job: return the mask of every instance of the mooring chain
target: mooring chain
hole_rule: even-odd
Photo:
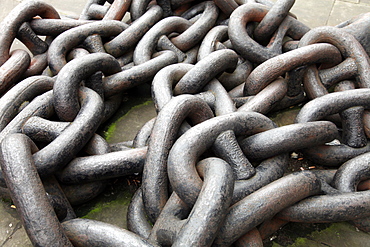
[[[218,10],[212,1],[206,1],[195,6],[183,14],[184,17],[173,16],[162,19],[149,30],[138,43],[134,51],[133,60],[136,65],[141,64],[149,60],[152,56],[154,51],[163,49],[167,50],[171,50],[176,53],[179,59],[179,62],[188,61],[188,63],[193,63],[194,59],[196,59],[196,55],[192,55],[192,48],[202,41],[203,38],[206,34],[215,24],[218,16]],[[175,32],[180,33],[180,34],[174,37],[165,37]],[[193,24],[193,18],[196,18]],[[159,45],[160,49],[157,48]]]
[[[1,58],[0,61],[1,70],[0,75],[0,93],[3,94],[17,82],[23,78],[24,74],[32,75],[41,73],[44,68],[43,66],[37,66],[41,59],[41,64],[45,64],[45,67],[47,66],[46,57],[46,51],[48,47],[46,43],[42,41],[35,35],[37,38],[36,40],[22,39],[28,41],[25,43],[34,54],[35,55],[32,59],[25,50],[18,50],[10,51],[11,46],[15,38],[20,38],[19,33],[25,33],[24,28],[27,22],[37,15],[43,18],[51,18],[56,19],[60,18],[56,10],[51,6],[42,2],[36,2],[34,3],[27,3],[19,5],[11,11],[3,21],[4,25],[1,26],[0,43],[1,41],[0,54]],[[38,41],[44,45],[42,50],[36,51]],[[35,66],[39,68],[33,73],[29,71],[34,71]]]
[[[32,244],[38,246],[120,246],[134,244],[141,246],[243,246],[248,245],[263,246],[263,241],[289,221],[311,223],[349,221],[365,232],[370,231],[368,184],[370,180],[368,161],[370,124],[369,57],[370,43],[362,30],[367,30],[370,16],[365,14],[334,27],[319,27],[311,30],[289,12],[295,1],[279,0],[274,3],[267,0],[217,0],[213,1],[163,0],[152,2],[145,0],[88,0],[78,19],[62,18],[53,7],[38,0],[20,3],[0,24],[0,193],[14,202]],[[110,179],[141,173],[143,182],[134,195],[128,210],[128,230],[95,220],[77,219],[72,206],[87,202],[101,193]],[[110,144],[96,131],[119,109],[123,94],[146,83],[150,84],[157,116],[145,124],[132,142]],[[288,171],[290,154],[298,152],[315,164],[333,168],[329,170],[316,169],[296,172]],[[301,107],[294,123],[280,127],[270,118],[271,114],[291,107]],[[14,39],[20,40],[29,50],[10,50]]]
[[[248,34],[248,29],[245,28],[249,22],[261,22],[270,9],[267,6],[259,4],[244,4],[239,7],[231,14],[229,22],[229,35],[231,42],[236,50],[246,59],[254,63],[259,64],[277,55],[282,53],[282,48],[283,38],[287,35],[295,39],[301,38],[309,29],[309,28],[301,24],[297,28],[297,23],[293,17],[289,16],[286,17],[277,30],[271,40],[266,46],[259,43]],[[257,29],[258,32],[261,29]]]

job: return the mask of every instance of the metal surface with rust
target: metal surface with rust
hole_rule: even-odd
[[[36,246],[45,246],[52,243],[56,246],[72,246],[62,229],[61,225],[48,199],[32,158],[32,153],[37,152],[37,148],[27,136],[20,134],[8,135],[2,143],[1,152],[1,165],[5,180],[10,191],[12,199],[22,217],[23,224],[32,242]],[[19,152],[13,152],[12,148],[16,148]]]

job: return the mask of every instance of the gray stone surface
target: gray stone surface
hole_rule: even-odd
[[[19,1],[13,0],[4,0],[6,1],[1,1],[0,16],[0,20],[3,20],[5,16],[7,16],[11,9],[12,10],[17,4],[18,6]]]
[[[110,129],[108,129],[108,143],[115,143],[133,140],[135,137],[137,132],[141,129],[142,125],[148,121],[156,116],[156,112],[154,107],[154,103],[151,101],[147,101],[137,106],[135,106],[131,109],[124,115],[118,119],[115,123],[111,125]]]
[[[330,15],[333,6],[335,1],[333,0],[312,0],[308,1],[302,0],[296,0],[295,4],[291,10],[292,13],[296,15],[298,20],[312,28],[326,25]]]
[[[339,1],[353,3],[360,3],[360,1],[358,0],[337,0]]]
[[[341,223],[334,223],[329,227],[323,230],[319,231],[315,231],[309,234],[305,237],[297,238],[294,244],[288,245],[288,247],[323,247],[327,246],[334,247],[364,247],[369,246],[369,241],[370,235],[359,230],[353,226],[348,223],[345,222]],[[286,246],[275,243],[271,246],[275,247],[279,247]]]
[[[361,5],[362,4],[365,4],[370,5],[370,0],[360,0]]]
[[[10,202],[1,201],[0,206],[0,247],[15,246],[23,246],[27,247],[32,245],[20,221],[15,208]]]
[[[369,5],[361,4],[353,4],[348,2],[336,1],[335,2],[330,15],[328,19],[327,25],[334,26],[359,15],[363,13],[370,12],[370,7]]]

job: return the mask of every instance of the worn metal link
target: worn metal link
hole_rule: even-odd
[[[212,117],[213,117],[213,113],[207,104],[193,96],[187,96],[179,96],[168,102],[164,108],[160,112],[153,127],[150,140],[148,144],[150,148],[148,153],[143,172],[143,185],[142,187],[144,203],[147,212],[150,219],[154,222],[159,215],[168,198],[168,182],[162,178],[167,172],[167,161],[169,153],[181,124],[186,117],[190,117],[195,125],[196,124]]]
[[[26,51],[22,50],[15,50],[10,53],[10,57],[0,68],[0,94],[4,93],[14,85],[22,76],[26,71],[31,61],[29,54]]]
[[[157,22],[162,18],[162,10],[158,5],[154,5],[144,14],[134,22],[126,29],[110,41],[104,44],[104,46],[107,52],[116,57],[121,56],[126,53],[135,46],[146,32]]]
[[[245,28],[248,22],[261,22],[262,20],[268,12],[269,8],[267,6],[259,4],[244,4],[237,8],[230,17],[229,26],[229,36],[234,47],[244,58],[253,62],[259,64],[269,59],[282,53],[282,44],[285,34],[291,35],[295,38],[299,39],[305,32],[309,31],[309,27],[303,27],[298,33],[295,29],[293,33],[289,33],[290,26],[294,26],[296,22],[295,22],[293,17],[287,16],[270,42],[267,46],[263,46],[252,39]]]
[[[103,36],[107,36],[116,35],[123,31],[127,26],[120,22],[116,21],[103,21],[84,25],[67,30],[69,31],[64,32],[55,39],[53,41],[50,45],[48,56],[49,67],[54,75],[58,74],[61,69],[66,65],[67,61],[66,62],[67,53],[85,40],[89,36],[96,34]]]
[[[19,209],[18,211],[22,216],[23,225],[26,229],[28,235],[35,246],[43,246],[48,245],[56,240],[55,246],[72,246],[62,229],[61,225],[46,195],[46,193],[36,169],[31,153],[37,152],[37,148],[27,136],[19,134],[13,134],[6,137],[2,143],[1,152],[1,165],[7,185],[10,190],[12,200]],[[17,148],[18,152],[12,152],[13,148]],[[39,210],[40,207],[44,210]]]
[[[29,21],[33,17],[38,15],[42,18],[59,19],[60,17],[57,11],[51,6],[41,1],[27,1],[19,5],[10,12],[2,22],[5,25],[1,25],[0,30],[0,44],[1,42],[0,51],[0,67],[4,64],[6,60],[8,60],[10,56],[10,47],[20,28],[24,22]]]
[[[95,72],[102,71],[106,77],[107,76],[120,72],[121,68],[117,60],[111,55],[103,53],[94,53],[74,59],[62,68],[58,75],[53,88],[54,106],[57,116],[63,121],[73,121],[77,115],[80,109],[78,98],[79,85],[81,81],[92,76]],[[103,88],[102,82],[100,78],[100,88]]]

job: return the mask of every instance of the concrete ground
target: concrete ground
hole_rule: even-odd
[[[334,26],[338,24],[362,13],[370,12],[370,0],[297,0],[291,11],[297,16],[299,20],[312,28],[327,25]],[[125,214],[130,197],[130,193],[126,192],[132,190],[132,182],[135,180],[127,180],[126,191],[117,191],[112,189],[104,193],[99,199],[95,200],[89,204],[76,208],[78,215],[116,224],[125,228]],[[352,226],[346,223],[340,223],[333,225],[322,231],[315,231],[309,235],[309,238],[298,238],[292,246],[334,246],[338,247],[347,246],[370,246],[370,235],[359,231]],[[21,246],[32,246],[17,216],[16,210],[10,201],[0,201],[0,247]],[[122,111],[123,117],[117,119],[116,130],[113,129],[110,141],[113,143],[132,139],[136,132],[144,122],[151,118],[155,113],[151,104],[143,104],[143,107],[136,107]],[[57,9],[61,15],[72,16],[78,16],[82,9],[86,1],[84,0],[45,0]],[[22,1],[20,0],[1,0],[0,5],[0,21],[18,4]],[[125,133],[124,137],[117,134],[123,129],[127,130],[129,126],[135,125],[135,129]],[[268,245],[277,246],[282,246],[275,242],[272,242]],[[297,228],[292,228],[292,232],[301,231]],[[141,101],[145,102],[146,98]]]

